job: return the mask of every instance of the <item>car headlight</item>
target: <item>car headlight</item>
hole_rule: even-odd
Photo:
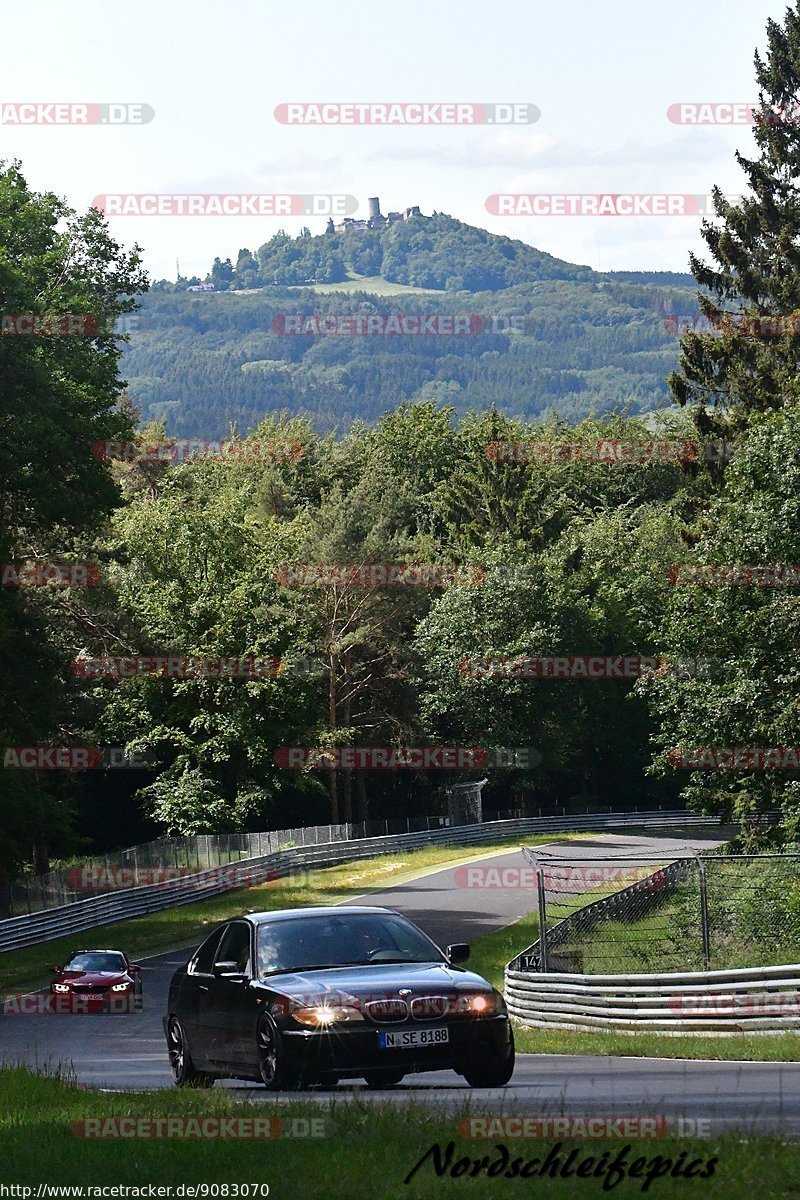
[[[492,1016],[505,1011],[505,1004],[502,997],[499,993],[481,993],[468,995],[463,999],[464,1009],[469,1015],[480,1016]]]
[[[69,985],[62,983],[53,983],[53,991],[61,993],[68,993],[70,989]]]
[[[114,992],[118,992],[128,990],[131,985],[128,983],[120,983],[112,986],[110,990]]]
[[[323,1028],[335,1024],[363,1022],[364,1018],[359,1009],[346,1005],[322,1005],[314,1007],[298,1009],[292,1012],[293,1018],[302,1025],[313,1028]]]

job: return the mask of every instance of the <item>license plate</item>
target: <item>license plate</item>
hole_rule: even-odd
[[[449,1039],[449,1031],[446,1027],[428,1030],[390,1031],[379,1032],[379,1046],[383,1049],[400,1049],[448,1043]]]

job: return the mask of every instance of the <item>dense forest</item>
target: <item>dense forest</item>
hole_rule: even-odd
[[[366,290],[376,282],[363,282],[364,291],[316,294],[309,288],[265,287],[255,292],[230,290],[218,293],[154,290],[143,298],[121,365],[131,395],[146,419],[166,418],[168,431],[180,437],[221,437],[234,425],[243,432],[267,415],[283,411],[313,418],[318,429],[346,431],[355,421],[372,421],[400,403],[438,399],[461,413],[495,406],[526,419],[556,413],[571,420],[613,412],[648,413],[669,402],[665,378],[677,364],[678,341],[668,316],[697,313],[696,294],[677,277],[654,282],[604,276],[564,263],[562,273],[541,274],[534,256],[528,282],[516,282],[500,291],[374,294]],[[313,321],[315,315],[399,314],[469,314],[484,318],[468,335],[325,335],[325,322]],[[471,239],[464,234],[460,251],[458,237],[441,238],[454,263],[466,254]],[[284,333],[298,313],[313,320],[304,334]],[[484,232],[451,221],[458,234]]]

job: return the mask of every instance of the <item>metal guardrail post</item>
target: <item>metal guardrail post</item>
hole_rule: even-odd
[[[542,869],[537,867],[536,874],[538,900],[539,922],[540,970],[545,974],[548,970],[547,919],[546,908],[546,900],[543,873]]]
[[[710,938],[708,908],[706,871],[704,865],[698,854],[697,859],[699,874],[700,912],[702,937],[704,970],[710,970]]]

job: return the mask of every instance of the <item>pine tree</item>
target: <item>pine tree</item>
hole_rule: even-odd
[[[768,21],[766,57],[754,54],[758,96],[753,130],[759,153],[753,160],[735,153],[752,193],[737,203],[727,201],[718,187],[713,188],[714,209],[719,222],[703,221],[702,234],[714,263],[708,263],[690,254],[691,271],[703,290],[698,295],[700,308],[719,328],[711,333],[687,333],[682,337],[680,367],[668,380],[677,403],[692,406],[694,420],[702,437],[729,437],[741,433],[753,413],[780,409],[800,393],[800,0],[787,10],[784,26]],[[765,314],[781,319],[764,321]]]

